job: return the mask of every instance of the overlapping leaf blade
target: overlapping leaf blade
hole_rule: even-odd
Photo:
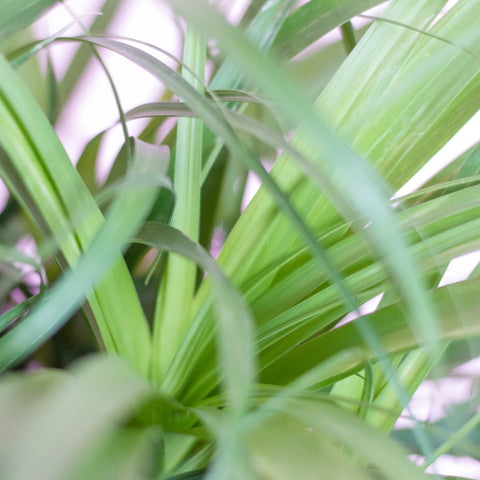
[[[24,358],[60,328],[74,311],[80,307],[81,303],[87,295],[93,296],[104,309],[109,305],[102,305],[102,292],[97,292],[94,288],[105,276],[118,259],[121,250],[138,229],[152,206],[157,188],[155,183],[147,187],[142,182],[122,192],[110,208],[108,219],[86,249],[86,253],[78,261],[73,270],[66,273],[29,315],[17,326],[0,339],[0,366],[2,370]],[[112,345],[108,345],[112,353],[117,352],[129,359],[141,372],[147,370],[150,359],[150,337],[141,337],[141,332],[125,331],[116,318],[103,324],[98,322],[103,339],[111,338]],[[130,174],[134,182],[136,176],[158,174],[159,153],[158,149],[137,143],[136,154],[137,161]],[[141,342],[142,356],[138,351],[137,342]],[[137,320],[129,318],[130,323]]]
[[[82,251],[86,248],[103,222],[103,218],[93,198],[72,165],[52,128],[38,106],[5,59],[0,57],[0,107],[2,114],[0,125],[0,144],[7,156],[0,166],[0,175],[16,195],[19,201],[38,224],[46,237],[52,236],[59,246],[64,260],[63,265],[75,266]],[[95,293],[88,298],[96,319],[104,336],[103,341],[109,351],[123,353],[144,372],[148,369],[150,342],[148,327],[130,276],[124,262],[120,260],[96,288]],[[133,336],[129,332],[133,321],[135,325]]]

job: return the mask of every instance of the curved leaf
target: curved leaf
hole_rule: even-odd
[[[291,382],[309,369],[334,355],[353,348],[362,350],[368,359],[375,359],[376,354],[365,342],[359,333],[355,324],[356,320],[317,337],[291,351],[276,362],[272,366],[265,369],[261,376],[262,382],[278,384],[285,384]],[[480,326],[477,321],[479,280],[470,280],[461,283],[436,289],[429,293],[430,299],[438,308],[439,339],[452,340],[480,335]],[[389,353],[401,352],[423,345],[409,327],[403,312],[404,306],[401,302],[378,310],[368,316],[368,320],[385,349]],[[361,368],[362,364],[361,360],[352,358],[350,366],[343,365],[343,369],[319,384],[327,384],[339,375],[345,375]],[[462,305],[461,311],[458,310],[458,305]]]
[[[218,320],[220,327],[220,338],[218,344],[222,355],[221,360],[229,402],[235,414],[240,414],[245,410],[249,396],[250,386],[255,373],[255,356],[253,344],[253,329],[251,316],[244,302],[236,289],[232,286],[214,260],[201,246],[176,229],[167,225],[148,221],[133,241],[155,248],[178,254],[195,262],[209,274],[217,290]]]
[[[55,132],[28,91],[5,59],[0,55],[0,154],[0,175],[20,203],[39,226],[44,236],[53,238],[60,248],[62,255],[59,259],[63,267],[76,265],[79,257],[103,223],[101,212],[68,158]],[[117,258],[117,262],[89,297],[89,302],[95,317],[94,322],[98,323],[104,337],[103,341],[109,351],[116,352],[124,347],[129,351],[119,352],[128,356],[145,373],[148,367],[150,342],[148,326],[129,273],[123,260]]]
[[[299,8],[291,15],[286,19],[273,44],[272,49],[283,58],[288,59],[292,58],[325,34],[348,21],[353,17],[381,3],[381,0],[311,0]]]
[[[109,209],[107,220],[79,260],[74,269],[65,273],[49,293],[18,326],[0,338],[0,371],[23,359],[61,327],[75,310],[79,308],[84,299],[112,267],[118,259],[121,250],[136,232],[152,206],[158,188],[135,185],[137,187],[122,192]],[[132,362],[143,373],[148,367],[151,346],[149,337],[145,338],[130,326],[125,332],[123,324],[113,322],[99,325],[103,338],[112,340],[111,349],[120,353]],[[160,155],[166,155],[156,148],[142,144],[137,141],[135,145],[136,161],[130,175],[132,177],[158,171]],[[133,318],[128,318],[129,322],[134,322]]]

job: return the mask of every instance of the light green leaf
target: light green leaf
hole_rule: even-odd
[[[98,152],[105,133],[101,132],[89,141],[85,147],[77,163],[76,168],[86,186],[93,195],[97,192],[98,188],[96,177],[96,165]]]
[[[51,44],[62,35],[68,31],[75,23],[71,23],[54,34],[42,40],[25,45],[14,51],[8,54],[7,58],[10,62],[13,68],[17,68],[16,69],[39,52],[47,47]]]
[[[353,348],[362,350],[367,358],[374,360],[376,355],[362,338],[355,324],[356,320],[345,325],[325,333],[294,349],[275,362],[272,366],[265,369],[261,376],[262,382],[278,384],[285,384],[291,382],[310,368],[333,356]],[[432,290],[429,294],[431,300],[438,308],[438,317],[439,339],[452,340],[480,335],[480,327],[476,319],[476,312],[478,308],[478,280],[470,280],[453,285]],[[375,333],[388,353],[402,352],[422,345],[409,326],[405,318],[403,303],[397,303],[377,310],[368,316],[368,320]],[[318,385],[325,385],[340,374],[345,376],[361,368],[362,360],[352,356],[350,366],[343,364],[342,368],[337,372],[330,371],[331,378],[326,378]],[[461,310],[458,309],[458,304],[462,306]]]
[[[255,372],[255,354],[253,344],[252,320],[249,312],[237,290],[231,285],[211,256],[198,244],[179,231],[167,225],[151,222],[147,222],[133,241],[155,248],[179,254],[195,262],[208,273],[217,290],[218,320],[220,327],[218,346],[221,353],[220,365],[224,373],[225,383],[229,404],[235,415],[241,415],[247,407],[250,388]]]
[[[0,42],[2,42],[9,37],[30,25],[35,20],[56,3],[57,0],[0,0],[0,10],[2,13],[0,20]]]
[[[358,473],[348,478],[376,478],[375,474],[378,468],[384,478],[401,480],[406,478],[417,479],[425,479],[423,472],[406,458],[408,453],[393,441],[372,428],[350,413],[320,398],[316,401],[313,397],[309,400],[292,398],[274,398],[262,406],[249,420],[252,426],[249,435],[252,446],[252,456],[259,455],[258,462],[267,466],[271,469],[276,467],[268,459],[262,458],[266,453],[272,455],[289,437],[293,440],[285,450],[285,467],[293,473],[296,464],[304,473],[301,478],[315,479],[325,460],[333,478],[342,478],[342,469],[344,475],[355,470],[352,465],[357,464]],[[270,470],[267,478],[289,478],[283,473],[278,465],[274,471]],[[296,442],[310,450],[304,451],[296,445]],[[314,441],[318,448],[307,447]],[[282,457],[275,454],[276,461],[282,461]],[[371,468],[372,475],[368,475],[369,469],[367,465]]]
[[[158,291],[153,323],[153,346],[155,353],[153,360],[152,371],[155,380],[159,385],[191,323],[191,305],[195,290],[197,272],[196,265],[182,257],[168,255],[162,281]],[[170,224],[184,233],[194,241],[198,241],[200,233],[200,214],[203,125],[202,119],[182,118],[177,121],[177,130],[174,171],[174,184],[175,202]],[[206,39],[187,23],[184,48],[182,77],[203,95],[206,57]]]
[[[0,369],[2,370],[20,361],[58,330],[75,310],[79,308],[84,299],[112,267],[118,259],[121,250],[137,231],[153,204],[157,188],[138,185],[122,193],[114,202],[110,208],[107,220],[76,265],[74,269],[66,273],[50,291],[48,296],[17,326],[0,339]],[[150,342],[146,343],[144,338],[137,337],[138,333],[130,329],[123,331],[125,327],[119,323],[112,322],[104,325],[99,325],[103,338],[111,338],[116,350],[138,367],[150,359]],[[166,156],[165,152],[137,141],[135,145],[135,155],[136,161],[130,173],[131,178],[151,172],[157,172],[159,167],[159,159]],[[143,350],[140,354],[135,344],[141,340]]]
[[[71,374],[58,371],[42,370],[29,374],[11,374],[2,378],[0,385],[2,414],[0,421],[4,435],[0,441],[0,451],[3,459],[0,468],[0,477],[15,480],[34,478],[48,480],[59,480],[67,478],[78,478],[74,471],[88,466],[86,460],[107,442],[118,428],[118,422],[130,418],[139,402],[153,397],[153,391],[146,381],[139,376],[127,362],[114,358],[96,356],[82,361],[72,368]],[[103,458],[103,469],[120,462],[125,469],[135,456],[135,450],[128,452],[123,449],[123,458],[110,454]],[[137,472],[136,478],[141,478],[137,469],[145,467],[134,461]],[[132,449],[138,448],[138,441],[129,443]],[[145,456],[145,442],[140,447]]]
[[[295,87],[278,69],[272,60],[261,55],[232,28],[212,9],[203,2],[196,3],[195,14],[184,0],[174,2],[174,8],[207,32],[215,34],[232,57],[247,68],[252,76],[275,101],[284,118],[288,118],[295,124],[301,123],[305,142],[310,144],[305,146],[311,156],[315,149],[314,162],[332,182],[332,188],[338,192],[338,196],[344,198],[352,210],[351,215],[356,214],[359,229],[364,227],[366,222],[371,221],[371,226],[363,231],[387,264],[393,279],[406,299],[413,318],[421,318],[423,322],[413,322],[422,338],[433,348],[435,335],[435,317],[432,307],[422,293],[424,288],[413,263],[408,257],[406,248],[387,202],[385,185],[361,159],[331,132],[325,123],[312,111],[307,101]],[[363,333],[371,345],[380,350],[382,349],[365,323]],[[346,287],[345,297],[346,302],[353,311],[359,306]],[[343,282],[339,284],[339,274],[335,277],[337,288],[345,288]]]
[[[85,250],[104,221],[101,212],[68,158],[58,138],[42,112],[16,74],[4,58],[0,57],[0,157],[0,175],[19,202],[34,220],[45,237],[54,239],[61,251],[60,262],[64,268],[76,265],[81,252]],[[103,336],[102,340],[108,350],[126,355],[142,372],[148,369],[150,343],[148,327],[129,273],[123,260],[117,258],[117,262],[88,299],[95,318],[90,320],[98,323]]]
[[[79,38],[70,40],[91,42],[95,44],[112,50],[128,58],[162,80],[173,91],[190,106],[193,111],[198,114],[209,127],[225,140],[227,145],[235,156],[244,162],[246,166],[250,168],[257,173],[269,190],[280,208],[291,223],[295,227],[313,253],[316,260],[324,266],[332,282],[341,293],[347,303],[355,310],[358,306],[330,258],[315,238],[295,209],[273,179],[266,171],[256,156],[244,148],[229,124],[225,119],[211,104],[205,97],[201,95],[187,82],[181,76],[154,57],[132,46],[104,38],[88,37],[88,39]],[[178,377],[176,371],[173,376]]]
[[[353,17],[378,4],[383,3],[379,0],[311,0],[299,8],[291,15],[287,18],[274,41],[272,48],[277,53],[283,58],[288,59],[292,58],[318,39],[330,31],[348,21]]]

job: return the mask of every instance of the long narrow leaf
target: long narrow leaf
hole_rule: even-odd
[[[315,41],[336,27],[340,26],[353,17],[376,5],[382,3],[381,0],[359,0],[355,1],[347,0],[311,0],[299,8],[291,15],[286,20],[274,42],[272,48],[283,58],[289,59],[293,57]]]
[[[184,258],[169,254],[158,296],[154,317],[153,342],[155,354],[152,370],[155,380],[160,383],[191,322],[191,307],[196,281],[196,266]],[[174,190],[176,199],[170,224],[194,240],[198,241],[200,230],[200,204],[201,180],[203,124],[201,119],[180,118],[178,122],[175,155]],[[185,67],[182,72],[183,78],[203,94],[203,79],[205,75],[206,42],[202,35],[198,34],[191,26],[187,25],[183,60]]]
[[[60,247],[63,258],[63,266],[74,266],[83,250],[88,246],[93,236],[103,223],[103,218],[95,202],[68,158],[58,138],[37,104],[5,59],[0,56],[0,140],[2,160],[0,164],[0,174],[22,205],[40,227],[45,237],[54,239]],[[104,335],[103,341],[109,351],[116,352],[124,347],[126,351],[119,352],[130,358],[142,372],[148,368],[150,343],[148,327],[129,273],[123,260],[118,260],[112,269],[89,297],[89,302],[95,317]]]
[[[253,328],[251,316],[244,302],[236,289],[232,286],[214,260],[201,246],[173,227],[159,223],[147,222],[133,241],[152,247],[181,255],[193,261],[203,268],[210,276],[217,290],[218,320],[220,327],[219,348],[222,354],[221,363],[223,369],[229,403],[236,414],[240,414],[245,410],[249,396],[250,386],[255,373],[255,356],[253,344]]]
[[[50,291],[48,296],[16,327],[0,339],[0,369],[3,370],[23,359],[58,330],[75,310],[79,308],[84,299],[118,260],[118,256],[121,250],[136,232],[153,204],[157,188],[141,185],[123,192],[115,201],[110,209],[107,220],[73,270],[66,273]],[[158,171],[159,153],[157,149],[150,149],[137,142],[136,149],[138,157],[131,175],[149,173]],[[111,328],[110,336],[116,341],[115,347],[138,368],[139,353],[124,332],[115,331],[116,325],[112,323],[98,326],[102,328]],[[141,345],[148,352],[142,352],[142,360],[149,359],[149,343]],[[107,337],[108,332],[102,331],[103,336]],[[130,332],[131,337],[137,332]]]
[[[132,46],[108,39],[90,37],[86,39],[78,38],[69,40],[87,41],[112,50],[123,55],[161,79],[164,83],[181,97],[204,121],[210,128],[224,138],[228,146],[237,157],[245,162],[246,166],[253,169],[260,177],[270,191],[277,203],[291,223],[297,230],[311,250],[315,257],[325,268],[334,285],[338,288],[347,303],[355,310],[358,306],[332,262],[322,247],[314,237],[286,196],[254,155],[243,147],[231,127],[225,119],[210,103],[205,97],[201,95],[174,71],[152,56]]]
[[[366,344],[359,334],[353,322],[338,328],[316,338],[293,350],[262,373],[262,380],[267,383],[271,381],[283,384],[292,381],[305,371],[302,366],[317,364],[330,357],[334,354],[354,348],[361,348],[369,358],[374,359],[376,354]],[[478,308],[477,296],[478,280],[472,280],[433,290],[428,294],[439,308],[439,338],[447,340],[459,339],[480,334],[480,327],[476,319],[476,312]],[[403,305],[399,303],[380,309],[370,315],[368,319],[387,352],[392,353],[404,351],[422,345],[408,325],[402,313]],[[352,360],[350,367],[351,371],[361,368],[361,360]],[[462,305],[462,311],[458,311],[457,303]]]

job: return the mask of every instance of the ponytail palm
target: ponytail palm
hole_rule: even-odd
[[[395,192],[435,155],[480,108],[480,8],[476,0],[462,0],[444,13],[444,0],[392,0],[355,46],[349,19],[380,3],[373,1],[309,1],[298,7],[293,1],[251,2],[238,28],[227,23],[218,9],[204,1],[173,0],[167,3],[187,24],[181,73],[163,63],[152,47],[95,32],[78,37],[51,38],[48,42],[83,42],[78,55],[109,49],[151,73],[176,96],[122,113],[122,122],[143,117],[152,118],[139,139],[128,140],[104,187],[96,186],[93,175],[101,135],[91,140],[75,170],[43,113],[5,58],[0,61],[2,179],[45,240],[37,242],[45,263],[53,252],[64,274],[42,295],[25,301],[18,319],[8,312],[1,317],[8,330],[0,340],[0,363],[4,370],[27,356],[58,330],[81,304],[107,353],[122,359],[93,359],[73,369],[73,376],[64,377],[45,372],[30,380],[21,374],[6,374],[1,388],[17,399],[28,388],[52,398],[67,398],[53,424],[52,445],[62,434],[62,419],[76,403],[76,382],[99,394],[102,402],[116,401],[100,388],[110,372],[131,394],[116,410],[120,423],[113,424],[106,413],[98,414],[104,430],[68,435],[72,453],[80,440],[91,444],[68,457],[90,478],[106,478],[129,464],[129,478],[140,478],[148,463],[148,478],[319,478],[319,471],[334,478],[421,478],[425,474],[407,460],[407,452],[390,437],[396,421],[429,371],[442,372],[446,352],[465,341],[473,345],[480,330],[476,317],[479,306],[476,270],[465,282],[438,288],[439,281],[453,257],[479,249],[478,148],[474,147],[413,195],[393,199]],[[292,58],[333,28],[341,26],[350,52],[314,102],[306,95]],[[414,421],[413,434],[420,453],[431,460],[459,442],[477,423],[467,423],[448,445],[440,445]],[[239,215],[239,185],[245,185],[246,170],[254,171],[263,184],[245,211]],[[171,150],[150,145],[166,117],[180,117],[163,142]],[[228,234],[216,261],[207,252],[213,232],[222,228]],[[157,279],[144,292],[142,306],[132,280],[136,276]],[[17,9],[18,29],[29,23],[38,12]],[[221,53],[211,65],[207,63],[209,39],[215,39]],[[366,315],[360,306],[375,297],[382,298],[374,312]],[[70,478],[71,464],[50,473],[50,478]],[[12,466],[8,478],[19,478],[27,471]],[[31,414],[33,424],[43,425],[41,409]],[[205,65],[214,69],[211,81],[204,83]],[[32,442],[32,469],[41,461]],[[269,173],[264,165],[271,156],[276,162]],[[328,47],[318,55],[328,65]],[[166,178],[167,158],[173,163]],[[111,17],[111,1],[104,2]]]

